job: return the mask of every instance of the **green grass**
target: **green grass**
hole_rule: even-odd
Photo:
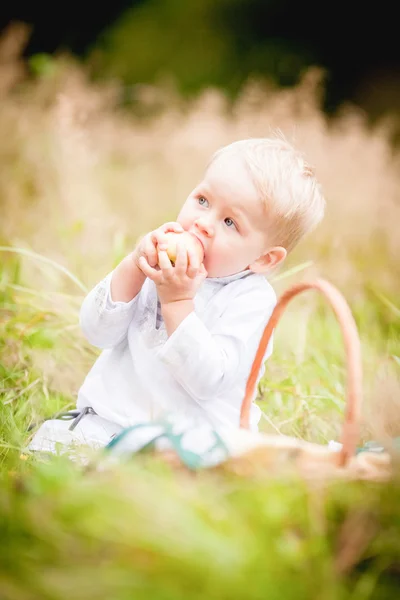
[[[400,481],[381,483],[362,481],[307,482],[294,473],[279,477],[268,473],[246,478],[218,469],[196,473],[176,472],[152,456],[138,456],[128,464],[111,465],[95,456],[89,467],[79,466],[59,456],[46,460],[24,453],[29,425],[61,409],[72,407],[79,383],[98,353],[85,342],[76,324],[82,293],[64,293],[27,286],[22,273],[32,258],[9,254],[0,267],[0,370],[1,418],[0,441],[1,480],[0,497],[0,596],[2,600],[58,599],[94,600],[219,598],[324,599],[367,600],[397,597],[400,581]],[[330,308],[312,295],[295,302],[276,330],[275,350],[259,388],[259,402],[266,416],[261,425],[265,431],[290,435],[321,443],[340,437],[345,401],[345,360],[340,330]],[[374,383],[370,366],[388,362],[390,377],[397,381],[400,351],[397,317],[392,305],[366,290],[361,302],[353,306],[362,341],[366,392]],[[372,437],[373,422],[363,428],[364,441]]]
[[[132,464],[98,472],[82,473],[62,460],[53,460],[50,464],[25,467],[26,472],[18,477],[11,477],[1,490],[2,533],[0,580],[3,598],[76,598],[81,600],[119,598],[270,598],[274,599],[345,598],[357,599],[394,597],[398,585],[399,535],[399,486],[365,483],[339,483],[312,488],[299,479],[253,481],[206,473],[197,477],[173,474],[155,461],[136,461]]]

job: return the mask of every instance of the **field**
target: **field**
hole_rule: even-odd
[[[325,222],[296,249],[272,282],[279,294],[294,282],[323,277],[341,290],[355,316],[362,347],[364,397],[360,445],[374,439],[387,446],[397,464],[394,440],[400,433],[400,260],[399,150],[392,145],[390,118],[371,128],[364,114],[349,106],[330,122],[319,109],[324,84],[319,71],[309,71],[297,88],[282,91],[257,82],[249,83],[234,106],[212,89],[187,105],[172,89],[137,88],[134,107],[124,105],[124,91],[116,84],[91,84],[83,67],[67,57],[44,63],[34,77],[20,58],[18,38],[10,38],[1,49],[7,58],[1,63],[0,162],[0,451],[1,473],[0,506],[0,599],[53,599],[198,598],[361,599],[394,597],[400,585],[400,488],[396,475],[391,483],[353,482],[307,483],[296,475],[243,478],[221,472],[175,473],[158,460],[140,456],[130,464],[98,471],[82,470],[61,457],[45,463],[24,453],[30,424],[63,408],[73,408],[77,391],[98,352],[86,343],[78,327],[79,306],[86,292],[115,266],[143,233],[174,217],[180,205],[199,178],[211,152],[237,138],[266,135],[277,127],[307,153],[323,186],[328,206]],[[346,362],[340,329],[331,308],[316,292],[307,292],[293,302],[276,330],[274,351],[259,389],[263,430],[323,444],[340,439],[346,398]]]

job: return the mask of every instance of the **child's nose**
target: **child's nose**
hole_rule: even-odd
[[[199,218],[201,219],[196,220],[195,224],[199,231],[204,235],[208,237],[212,237],[214,234],[214,227],[211,221],[208,220],[204,218]]]

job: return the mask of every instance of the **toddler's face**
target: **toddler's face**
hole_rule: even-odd
[[[205,253],[204,264],[210,278],[228,276],[245,270],[258,258],[267,251],[267,243],[265,229],[265,213],[256,188],[241,158],[234,155],[225,154],[217,158],[209,167],[199,185],[190,194],[176,219],[184,229],[196,235],[203,245]]]

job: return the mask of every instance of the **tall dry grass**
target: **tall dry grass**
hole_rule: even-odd
[[[112,249],[123,240],[128,248],[138,235],[166,219],[174,218],[181,203],[197,181],[209,156],[218,147],[239,138],[268,135],[271,129],[278,127],[308,155],[324,188],[328,206],[325,222],[293,255],[294,263],[304,256],[315,259],[320,273],[331,276],[341,285],[369,280],[392,287],[398,274],[399,238],[397,232],[400,213],[399,199],[400,185],[399,152],[390,145],[390,121],[370,128],[364,115],[354,107],[346,107],[336,119],[330,120],[322,113],[323,75],[312,69],[295,89],[281,90],[259,82],[249,83],[232,109],[222,94],[209,89],[188,106],[170,91],[137,87],[142,106],[160,107],[157,116],[145,120],[120,107],[121,88],[117,83],[93,84],[82,66],[69,57],[60,57],[38,78],[30,77],[20,57],[25,33],[23,29],[11,31],[2,41],[0,50],[1,90],[0,190],[2,214],[1,233],[8,241],[25,245],[56,259],[76,272],[90,285],[112,264]],[[353,256],[359,259],[359,272],[353,271]]]

